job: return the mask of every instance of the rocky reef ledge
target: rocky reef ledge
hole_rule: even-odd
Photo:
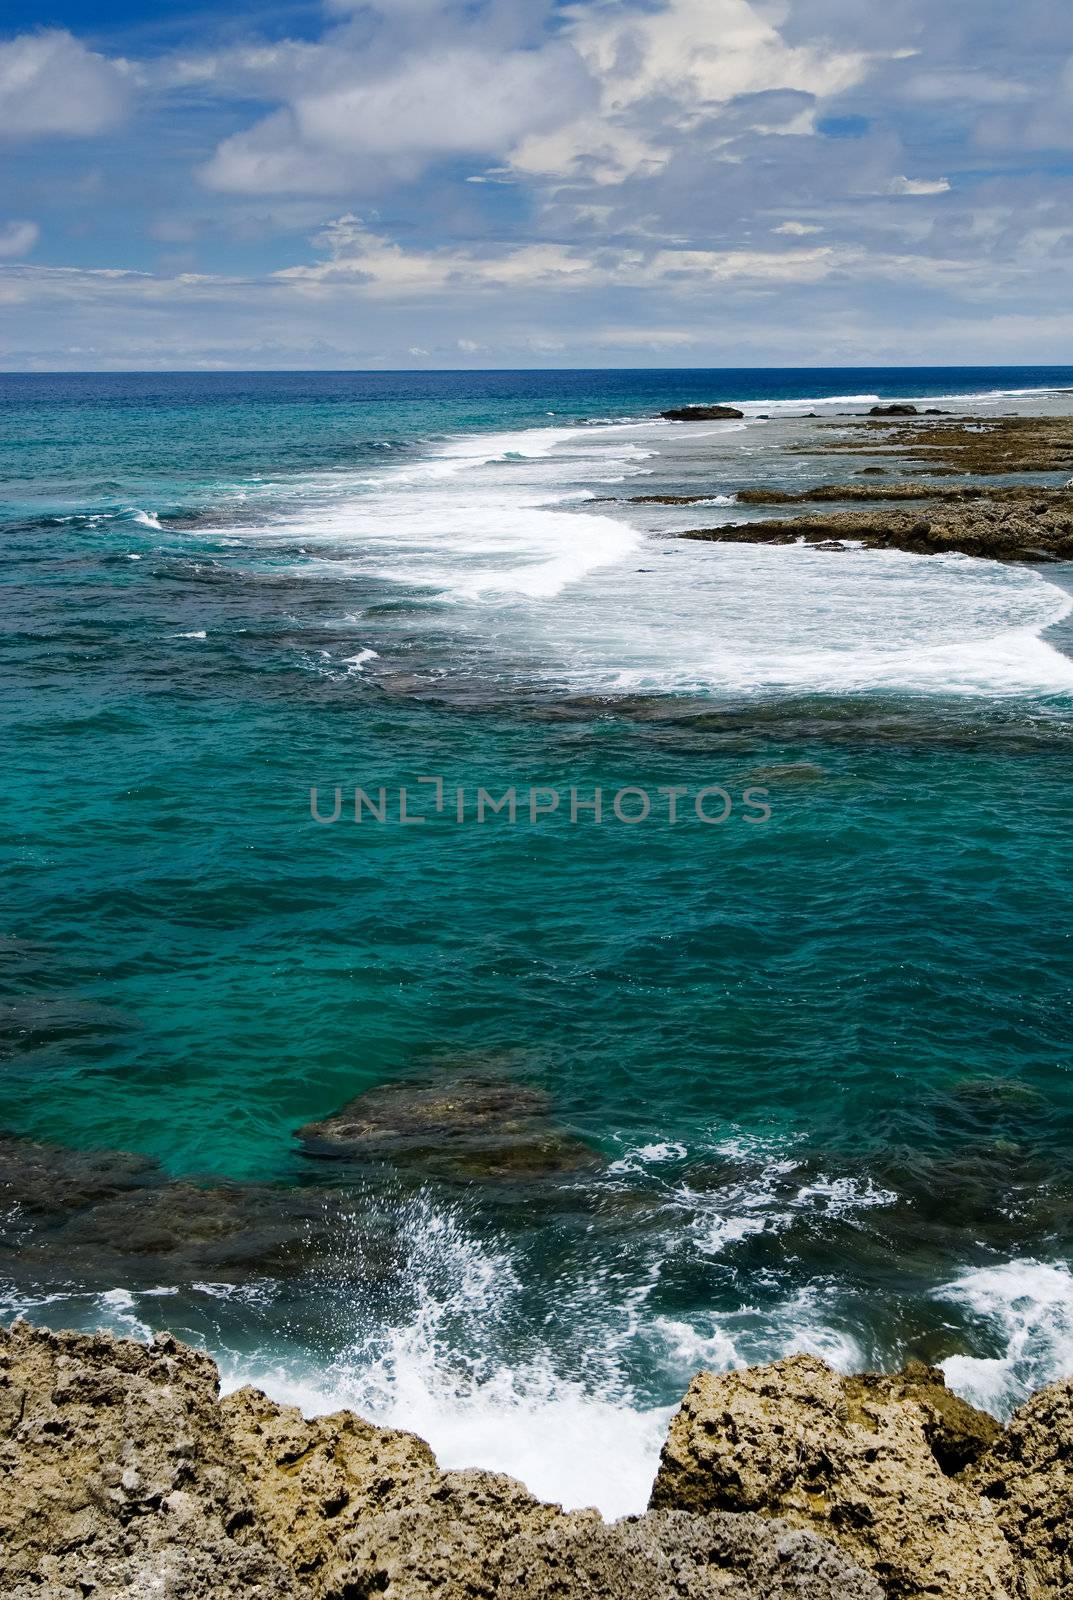
[[[607,1525],[594,1511],[566,1512],[537,1500],[512,1478],[483,1471],[440,1471],[429,1447],[414,1435],[375,1426],[346,1411],[312,1420],[248,1387],[221,1399],[214,1362],[165,1334],[149,1344],[33,1328],[21,1320],[0,1333],[0,1592],[6,1600],[440,1600],[702,1600],[1058,1600],[1073,1593],[1073,1380],[1041,1391],[1003,1427],[946,1391],[941,1374],[920,1365],[894,1377],[840,1377],[815,1357],[801,1356],[738,1373],[697,1375],[672,1423],[647,1513]]]
[[[956,553],[999,561],[1035,563],[1073,559],[1073,417],[966,417],[936,422],[931,414],[917,415],[913,407],[874,408],[870,419],[824,424],[812,438],[793,447],[794,455],[867,456],[871,463],[860,470],[869,483],[822,484],[796,493],[765,486],[740,488],[733,497],[740,506],[780,508],[776,517],[728,522],[683,531],[682,538],[723,543],[805,544],[821,550],[895,549],[918,554]],[[639,499],[677,505],[711,501],[708,495],[648,495]],[[906,474],[900,481],[877,485],[874,480],[895,470]],[[896,423],[874,418],[914,418]]]

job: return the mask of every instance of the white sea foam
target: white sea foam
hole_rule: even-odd
[[[710,1191],[698,1191],[684,1183],[675,1190],[677,1202],[695,1214],[691,1230],[697,1249],[704,1255],[717,1257],[742,1240],[758,1233],[785,1231],[803,1216],[841,1217],[895,1202],[896,1196],[868,1181],[846,1176],[838,1178],[800,1172],[798,1163],[790,1156],[768,1160],[756,1174],[732,1180]]]
[[[482,670],[521,673],[581,692],[848,693],[884,690],[975,695],[1069,694],[1073,689],[1073,662],[1040,636],[1070,610],[1070,598],[1035,571],[958,557],[862,551],[833,555],[808,548],[649,539],[645,523],[669,527],[667,508],[621,505],[613,516],[582,498],[646,472],[654,450],[680,452],[693,474],[717,447],[716,472],[743,471],[734,453],[749,451],[747,471],[756,472],[755,432],[727,433],[716,447],[693,430],[651,420],[586,427],[545,426],[450,439],[422,457],[352,481],[347,494],[338,480],[312,494],[305,514],[250,531],[246,543],[302,549],[304,569],[324,575],[359,575],[435,604],[438,627],[457,630],[461,650],[481,651]],[[713,523],[732,517],[732,495],[707,496]],[[828,404],[871,401],[868,395],[833,397]]]
[[[941,1363],[951,1387],[970,1401],[999,1415],[1005,1415],[1037,1388],[1073,1374],[1073,1273],[1066,1262],[1045,1262],[1025,1258],[990,1267],[968,1269],[936,1291],[936,1298],[968,1312],[976,1327],[979,1343],[993,1348],[989,1355],[956,1355]]]
[[[343,663],[356,672],[361,672],[368,661],[378,659],[378,652],[370,648],[363,648],[355,655],[343,658]]]
[[[574,686],[621,692],[714,691],[735,694],[886,691],[999,695],[1073,692],[1073,662],[1040,636],[1070,612],[1070,596],[1032,571],[954,556],[923,557],[894,552],[822,553],[809,548],[674,541],[645,549],[643,576],[620,566],[563,596],[558,608],[532,616],[536,652]]]
[[[523,1284],[509,1250],[475,1239],[458,1213],[421,1201],[402,1211],[406,1291],[394,1316],[369,1318],[356,1306],[349,1334],[332,1359],[318,1367],[300,1358],[281,1360],[233,1359],[222,1364],[225,1390],[250,1381],[312,1416],[348,1406],[381,1425],[412,1430],[428,1440],[444,1468],[478,1466],[515,1475],[535,1494],[571,1507],[595,1505],[609,1518],[644,1509],[671,1408],[638,1405],[622,1375],[620,1357],[624,1342],[636,1334],[638,1307],[648,1285],[621,1297],[617,1324],[604,1329],[599,1351],[577,1372],[568,1370],[543,1347],[520,1352],[512,1348],[511,1332]]]
[[[774,413],[799,409],[806,406],[814,409],[819,407],[872,405],[882,403],[879,394],[848,394],[835,396],[770,399],[751,399],[747,401],[736,400],[728,403],[749,413],[760,411]]]
[[[165,1323],[188,1338],[205,1337],[221,1368],[225,1393],[249,1382],[312,1416],[347,1407],[382,1425],[412,1430],[430,1442],[443,1468],[477,1467],[510,1473],[541,1497],[573,1508],[593,1504],[608,1518],[644,1510],[672,1406],[652,1404],[635,1391],[629,1373],[655,1361],[676,1396],[698,1369],[732,1370],[802,1352],[817,1355],[841,1372],[860,1371],[883,1358],[855,1329],[854,1302],[836,1278],[817,1278],[755,1301],[743,1281],[741,1303],[686,1316],[651,1314],[648,1299],[676,1248],[672,1232],[648,1262],[634,1257],[629,1272],[576,1265],[555,1283],[555,1317],[576,1337],[574,1352],[557,1347],[553,1330],[523,1329],[527,1269],[507,1243],[477,1239],[460,1211],[420,1199],[402,1209],[403,1287],[388,1315],[328,1280],[316,1294],[323,1336],[315,1353],[283,1337],[259,1351],[254,1330],[279,1323],[272,1280],[239,1285],[208,1280],[190,1286],[209,1314],[200,1331],[175,1320],[178,1292],[173,1287],[32,1295],[0,1294],[0,1308],[57,1326],[111,1330],[143,1341]],[[943,1365],[952,1388],[1001,1416],[1037,1387],[1073,1372],[1073,1275],[1066,1264],[1023,1260],[966,1271],[934,1293],[968,1317],[971,1342],[982,1354],[950,1358]],[[817,1179],[810,1192],[847,1208],[883,1203],[869,1187]]]

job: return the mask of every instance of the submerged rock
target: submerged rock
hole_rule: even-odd
[[[300,1127],[297,1135],[307,1156],[322,1159],[387,1164],[454,1180],[538,1178],[597,1170],[603,1163],[597,1152],[554,1124],[545,1094],[492,1072],[446,1072],[441,1075],[395,1081],[364,1092],[328,1118]]]
[[[665,420],[680,421],[737,420],[744,418],[744,412],[736,408],[725,405],[689,405],[683,407],[666,410],[659,414]]]
[[[606,1526],[595,1511],[568,1513],[537,1500],[512,1478],[483,1471],[441,1472],[427,1444],[411,1434],[378,1428],[346,1412],[311,1420],[249,1388],[220,1400],[212,1361],[164,1335],[147,1346],[103,1336],[56,1334],[19,1324],[0,1334],[0,1590],[6,1600],[281,1600],[494,1600],[713,1600],[884,1600],[878,1584],[841,1551],[809,1531],[750,1515],[656,1511]]]
[[[199,1183],[172,1179],[151,1159],[116,1151],[83,1151],[0,1135],[0,1268],[5,1278],[34,1288],[75,1282],[87,1290],[125,1286],[180,1285],[207,1277],[241,1282],[258,1273],[287,1274],[334,1253],[341,1230],[346,1229],[353,1269],[368,1279],[382,1276],[387,1241],[354,1225],[355,1199],[343,1189],[232,1182]]]
[[[1017,1566],[992,1504],[978,1488],[950,1476],[950,1467],[983,1451],[994,1424],[946,1392],[941,1374],[924,1368],[899,1377],[841,1377],[816,1357],[796,1356],[767,1367],[723,1374],[703,1373],[695,1378],[671,1426],[649,1504],[654,1508],[676,1508],[694,1512],[745,1511],[778,1516],[830,1538],[876,1577],[889,1600],[1013,1600],[1019,1592]]]

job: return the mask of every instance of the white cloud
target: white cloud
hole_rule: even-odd
[[[319,298],[350,290],[375,299],[436,298],[481,288],[578,290],[622,286],[694,290],[720,283],[750,287],[817,282],[855,259],[854,253],[826,246],[780,251],[737,250],[601,248],[534,242],[483,254],[471,248],[445,247],[432,250],[409,250],[369,229],[350,213],[331,222],[314,242],[329,253],[321,262],[282,269],[272,279]]]
[[[314,46],[288,45],[184,60],[169,69],[174,80],[208,86],[227,73],[250,86],[260,72],[263,91],[283,101],[276,111],[221,143],[201,174],[209,187],[232,192],[370,193],[392,181],[409,181],[438,159],[472,155],[497,160],[518,174],[539,178],[583,177],[604,185],[660,171],[683,140],[698,138],[703,122],[739,98],[770,96],[754,117],[755,132],[805,137],[813,132],[814,98],[838,94],[859,82],[868,71],[870,56],[823,41],[789,45],[756,0],[667,0],[656,10],[642,0],[575,5],[558,13],[558,27],[540,34],[543,6],[494,0],[475,18],[472,8],[446,0],[379,0]],[[531,37],[516,38],[528,14]],[[769,100],[779,90],[791,99],[775,106]],[[361,6],[339,3],[338,10],[361,12]]]
[[[40,230],[35,222],[27,220],[13,220],[0,226],[0,257],[13,258],[25,255],[33,248],[38,239]]]
[[[888,186],[887,193],[896,196],[932,196],[950,192],[951,184],[945,177],[933,180],[923,179],[911,179],[905,176],[900,176],[893,179]]]
[[[1033,99],[1033,90],[1030,85],[971,68],[953,69],[918,73],[910,79],[905,90],[907,98],[926,103],[933,102],[944,106],[959,102],[987,105],[1001,105]]]
[[[207,185],[220,190],[246,192],[371,192],[389,181],[410,180],[435,160],[460,156],[503,158],[523,136],[549,127],[574,113],[588,96],[588,77],[570,47],[551,41],[542,48],[497,52],[467,43],[406,55],[371,76],[368,62],[359,53],[325,51],[308,70],[296,73],[289,105],[222,143],[202,172]]]
[[[524,172],[549,176],[585,176],[602,183],[617,182],[631,174],[656,171],[666,163],[677,137],[692,132],[708,116],[738,97],[788,89],[814,96],[834,95],[855,85],[867,71],[867,58],[861,53],[825,45],[789,46],[773,23],[750,0],[669,0],[659,9],[642,11],[630,6],[574,8],[567,35],[602,88],[598,111],[546,134],[528,137],[514,155],[514,165]],[[798,109],[791,120],[776,127],[782,133],[811,131],[810,111]]]
[[[121,119],[127,103],[127,79],[122,65],[88,50],[66,30],[54,30],[20,35],[0,45],[0,138],[27,139],[44,135],[93,135],[110,127]]]
[[[798,221],[788,220],[770,230],[775,234],[796,237],[802,237],[820,233],[824,230],[819,226],[802,223]]]

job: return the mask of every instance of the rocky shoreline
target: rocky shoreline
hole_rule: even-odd
[[[910,420],[862,419],[823,426],[824,440],[796,445],[796,454],[857,454],[873,462],[860,473],[873,481],[897,470],[905,475],[891,483],[824,484],[798,493],[758,486],[737,491],[738,505],[793,509],[794,514],[687,529],[678,537],[711,542],[789,544],[806,543],[825,550],[896,549],[918,554],[957,553],[999,561],[1032,563],[1073,560],[1073,419],[1048,417],[960,418],[938,422],[928,414]],[[705,502],[711,495],[669,496],[638,497],[643,501],[680,505]],[[996,484],[990,479],[1031,475],[1033,481]]]
[[[537,1500],[512,1478],[484,1471],[442,1471],[424,1441],[342,1412],[312,1420],[250,1388],[219,1398],[219,1374],[210,1358],[163,1334],[144,1344],[100,1334],[54,1333],[20,1321],[0,1332],[0,1589],[6,1600],[259,1600],[491,1600],[583,1600],[1005,1600],[1059,1600],[1073,1592],[1073,1379],[1042,1390],[1003,1427],[946,1390],[940,1372],[918,1364],[893,1377],[841,1377],[815,1357],[799,1356],[742,1372],[698,1374],[671,1423],[647,1513],[608,1525],[593,1511],[569,1512]]]

